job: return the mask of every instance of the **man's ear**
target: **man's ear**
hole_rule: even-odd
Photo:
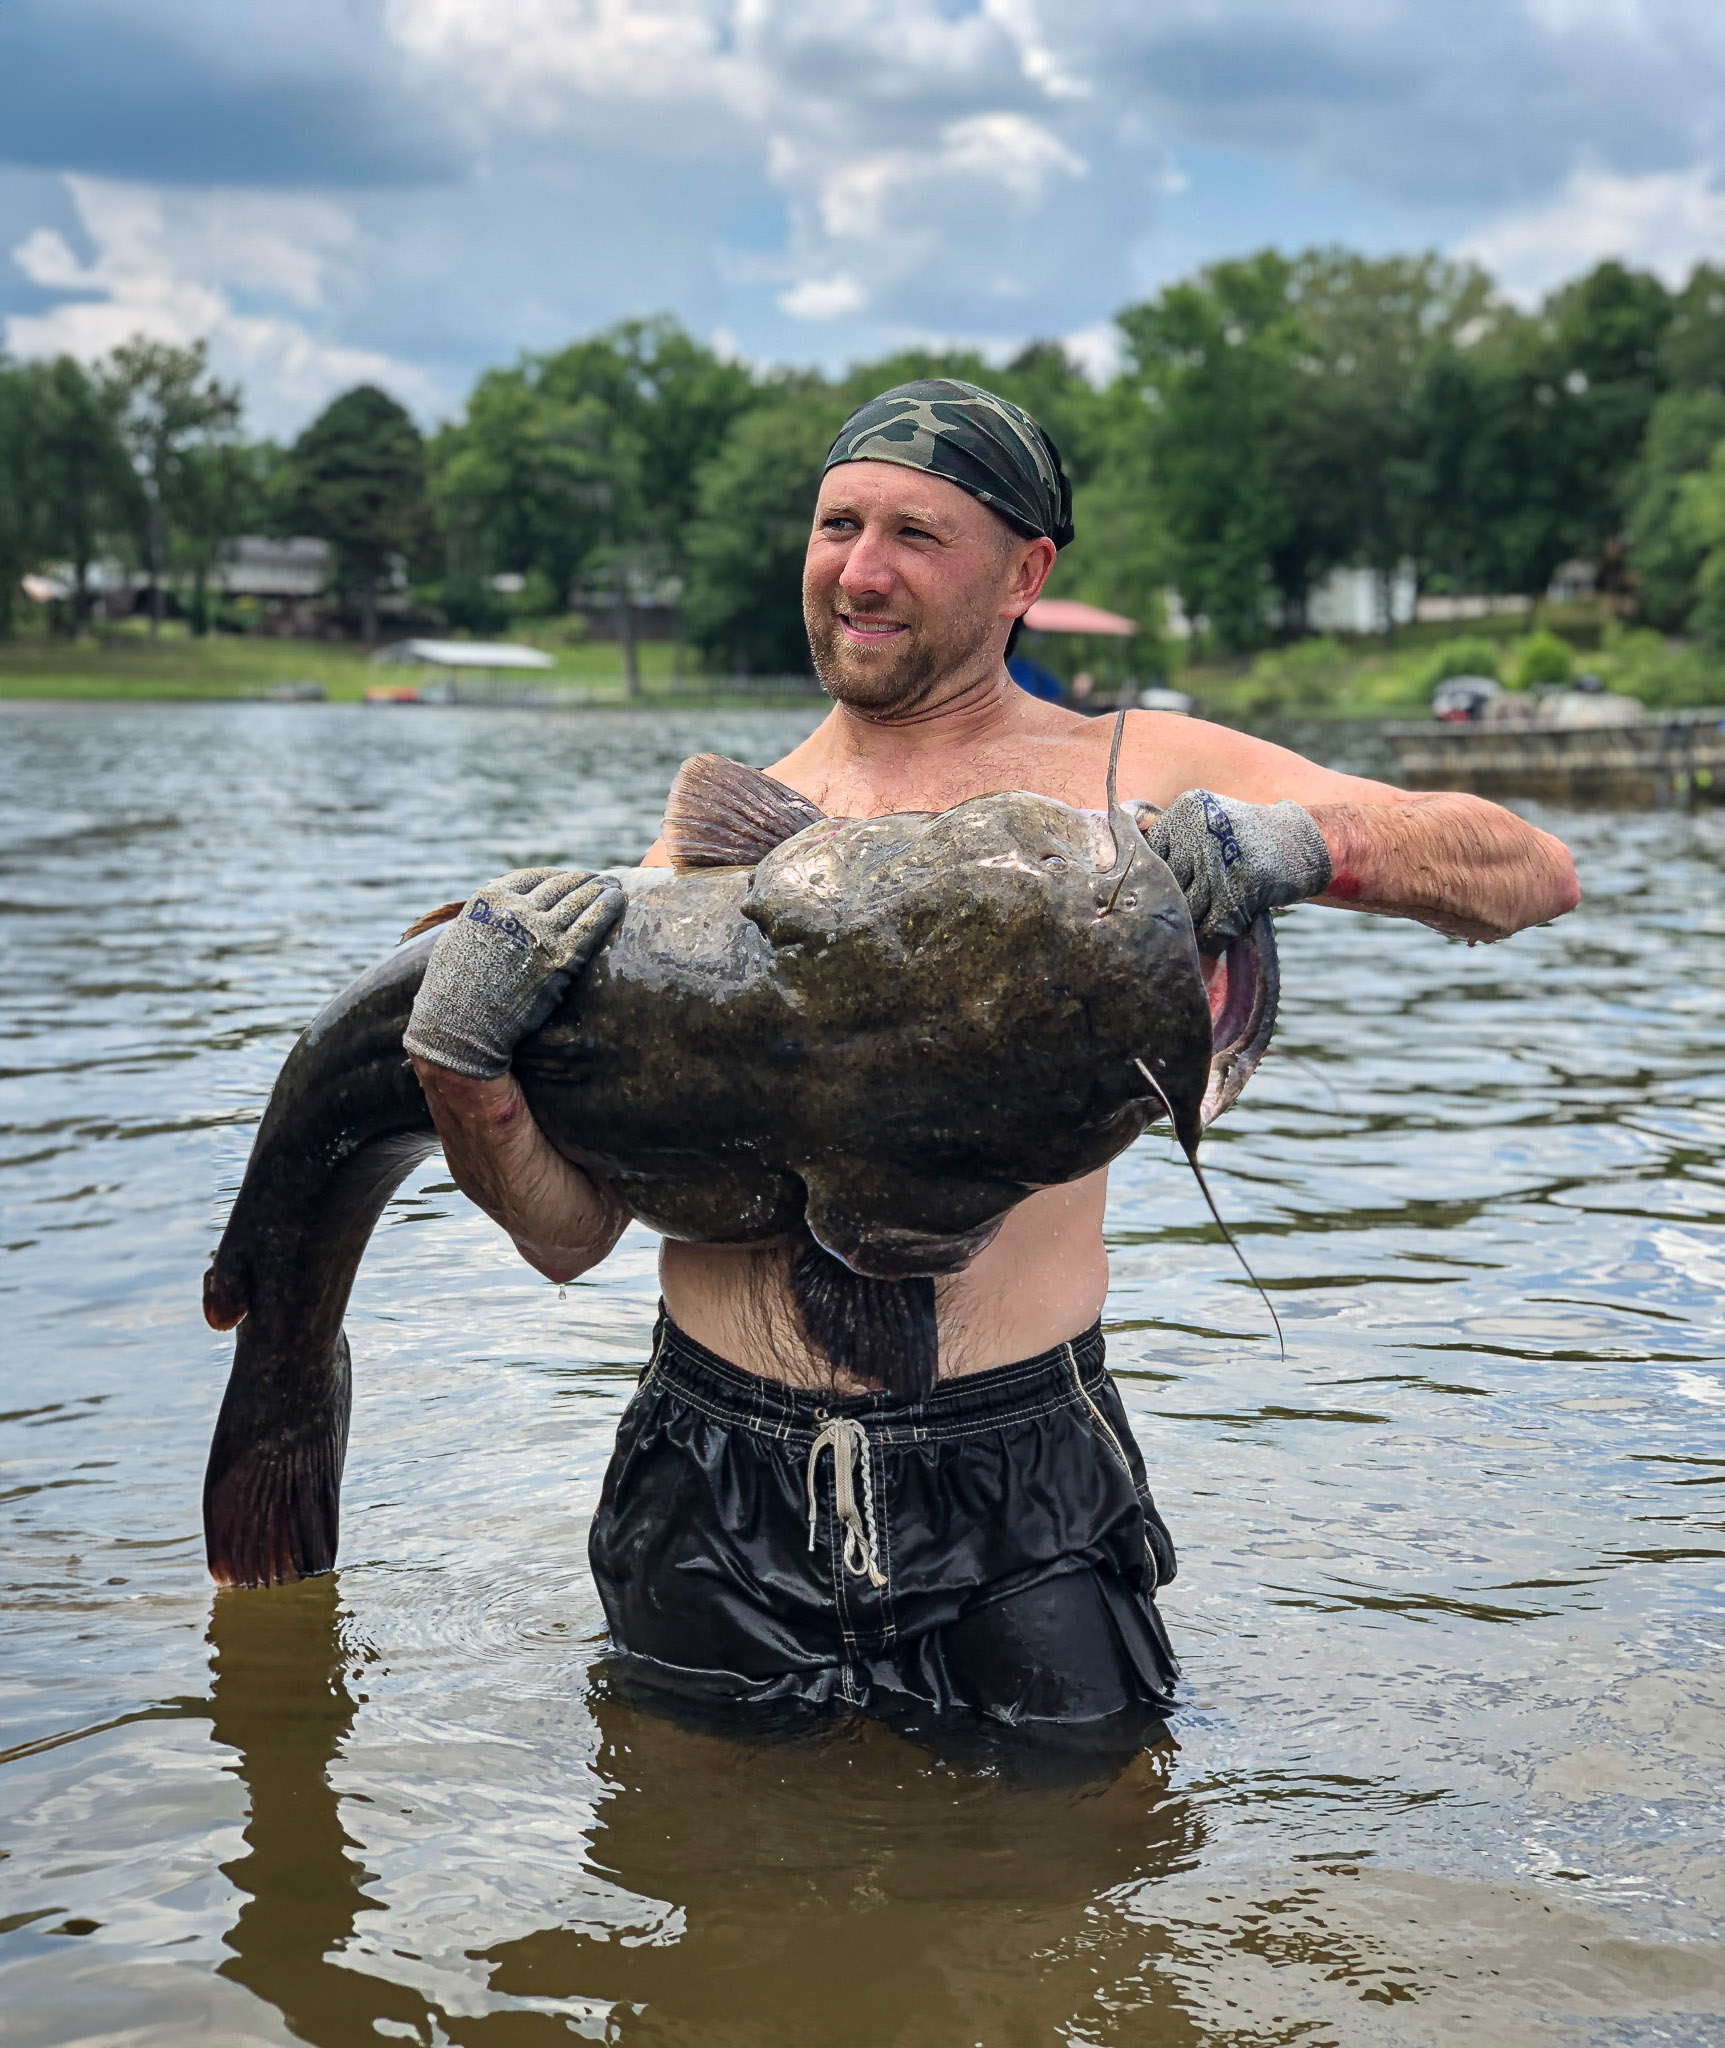
[[[1010,593],[1011,599],[1020,616],[1040,595],[1057,557],[1057,551],[1051,539],[1039,537],[1023,544]]]

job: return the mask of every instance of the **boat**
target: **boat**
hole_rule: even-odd
[[[1725,707],[1629,717],[1615,723],[1570,721],[1549,698],[1526,717],[1392,723],[1384,730],[1398,757],[1401,782],[1415,790],[1458,790],[1496,799],[1528,797],[1563,803],[1651,807],[1725,802]]]

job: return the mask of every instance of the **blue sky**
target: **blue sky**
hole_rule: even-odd
[[[756,359],[836,364],[915,340],[964,341],[998,354],[1035,335],[1061,336],[1095,366],[1108,362],[1113,310],[1207,260],[1269,244],[1443,249],[1480,258],[1523,299],[1609,254],[1679,277],[1701,256],[1725,262],[1725,7],[1717,0],[890,0],[217,0],[8,0],[0,10],[0,317],[12,352],[100,354],[134,332],[208,341],[219,368],[244,382],[253,428],[288,435],[337,390],[366,377],[391,387],[427,421],[453,412],[478,369],[635,313],[673,310],[699,335]]]

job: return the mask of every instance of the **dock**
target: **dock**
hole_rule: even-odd
[[[1384,729],[1398,756],[1403,784],[1417,790],[1459,790],[1491,798],[1530,797],[1560,803],[1656,807],[1725,802],[1725,708],[1659,715],[1634,724],[1585,727],[1428,721],[1391,724]]]

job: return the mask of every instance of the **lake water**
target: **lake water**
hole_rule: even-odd
[[[1208,1145],[1215,1191],[1282,1314],[1287,1359],[1162,1138],[1145,1141],[1115,1171],[1109,1349],[1183,1563],[1164,1604],[1186,1673],[1165,1744],[1091,1779],[959,1738],[932,1748],[853,1719],[795,1737],[676,1725],[606,1695],[585,1528],[655,1312],[653,1241],[640,1232],[566,1297],[531,1274],[431,1165],[385,1216],[349,1312],[357,1391],[338,1575],[277,1592],[213,1594],[202,1566],[198,1486],[231,1346],[201,1321],[199,1284],[279,1061],[312,1011],[418,913],[515,864],[627,861],[646,847],[677,761],[707,745],[765,762],[814,714],[575,714],[168,705],[14,710],[1,716],[0,1206],[0,2037],[12,2048],[54,2043],[616,2043],[721,2048],[1019,2048],[1019,2044],[1716,2043],[1725,2039],[1725,1382],[1719,1290],[1725,1278],[1725,814],[1541,816],[1575,845],[1588,901],[1559,926],[1472,951],[1415,927],[1305,910],[1284,921],[1282,1047]]]

